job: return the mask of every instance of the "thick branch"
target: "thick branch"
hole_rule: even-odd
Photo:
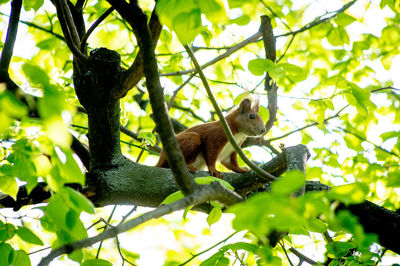
[[[265,78],[264,89],[267,91],[268,101],[269,118],[266,124],[266,133],[271,129],[273,125],[276,120],[277,108],[278,108],[277,103],[277,90],[278,88],[275,82],[273,81],[268,72],[267,71]],[[276,57],[276,47],[275,36],[274,38],[271,22],[269,16],[261,16],[261,26],[260,28],[263,34],[263,41],[266,55],[266,59],[268,59],[275,63]]]
[[[77,34],[76,28],[72,21],[72,25],[68,25],[69,18],[71,15],[70,13],[66,14],[66,10],[69,11],[68,5],[65,9],[62,3],[63,0],[56,0],[55,3],[57,14],[67,45],[74,56],[74,57],[82,63],[86,64],[88,59],[88,57],[80,51],[79,47],[79,43],[77,46],[77,40],[79,40],[79,36]]]
[[[146,16],[138,6],[132,2],[128,5],[125,1],[119,0],[108,0],[112,5],[132,27],[138,42],[140,48],[143,52],[142,56],[147,59],[143,63],[144,73],[149,94],[150,101],[158,131],[165,150],[167,155],[169,165],[173,172],[177,183],[180,189],[186,195],[192,192],[198,186],[194,181],[186,165],[184,158],[174,135],[171,122],[164,103],[164,94],[160,83],[158,69],[154,51],[154,44],[147,24],[147,20]]]
[[[13,0],[11,4],[11,13],[9,21],[9,23],[7,31],[7,35],[1,55],[0,62],[0,72],[3,73],[8,73],[8,69],[10,64],[13,53],[14,46],[18,30],[18,25],[20,13],[22,5],[22,0]]]
[[[142,50],[140,49],[137,56],[132,64],[127,71],[127,75],[123,85],[124,91],[123,89],[122,95],[124,95],[138,83],[143,76],[143,57]],[[155,7],[150,18],[149,24],[150,32],[154,45],[153,47],[155,48],[162,30],[162,26],[160,22],[156,13]]]

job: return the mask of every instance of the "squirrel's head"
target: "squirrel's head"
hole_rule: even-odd
[[[236,118],[235,118],[238,127],[238,131],[244,133],[249,136],[256,136],[264,134],[266,130],[264,123],[262,119],[258,113],[259,109],[259,102],[257,99],[253,104],[250,99],[246,98],[241,101],[239,106],[236,111]]]

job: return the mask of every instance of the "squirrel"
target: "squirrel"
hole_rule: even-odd
[[[202,170],[207,165],[210,174],[218,178],[224,179],[221,173],[215,169],[216,161],[220,161],[225,167],[235,172],[241,173],[245,173],[250,170],[242,168],[238,165],[237,154],[233,147],[226,136],[220,121],[212,122],[201,124],[185,130],[176,135],[176,138],[190,172],[194,173],[197,170]],[[250,99],[246,98],[241,101],[239,107],[230,112],[225,118],[236,141],[240,146],[248,136],[257,136],[265,133],[266,131],[262,118],[258,115],[259,107],[259,102],[252,103]],[[169,168],[165,151],[162,150],[156,167]]]

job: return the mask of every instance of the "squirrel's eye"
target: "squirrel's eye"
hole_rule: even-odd
[[[253,114],[249,114],[249,118],[252,119],[256,118],[255,117],[255,115]]]

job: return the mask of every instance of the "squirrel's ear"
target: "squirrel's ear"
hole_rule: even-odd
[[[257,114],[259,110],[259,97],[257,97],[254,102],[252,106],[252,108]]]
[[[250,108],[251,110],[251,103],[250,99],[246,98],[242,100],[240,104],[238,109],[240,113],[242,113],[248,111]]]

